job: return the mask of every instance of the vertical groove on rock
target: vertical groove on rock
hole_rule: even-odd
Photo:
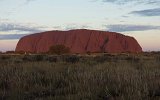
[[[86,52],[87,51],[90,39],[91,39],[91,36],[92,32],[90,32],[89,38],[85,47]]]

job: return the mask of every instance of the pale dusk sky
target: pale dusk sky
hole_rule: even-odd
[[[160,51],[160,0],[0,0],[0,51],[5,51],[14,50],[19,39],[24,35],[29,34],[46,31],[53,30],[61,30],[82,29],[89,29],[118,32],[123,34],[135,37],[142,47],[144,51]]]

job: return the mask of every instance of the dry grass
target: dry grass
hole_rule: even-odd
[[[65,55],[63,56],[41,55],[0,55],[0,99],[3,100],[160,100],[160,54],[149,54],[140,54],[132,55],[127,54],[113,55],[107,54],[96,56],[69,56]]]

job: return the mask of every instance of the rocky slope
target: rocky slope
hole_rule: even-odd
[[[17,43],[16,51],[34,52],[36,53],[43,52],[47,52],[51,46],[61,44],[65,45],[65,46],[70,48],[71,53],[78,53],[97,52],[107,52],[111,53],[130,52],[142,52],[142,48],[141,47],[136,40],[132,37],[126,36],[119,33],[102,31],[93,30],[79,29],[78,30],[62,31],[51,31],[33,34],[26,36],[25,36],[19,40],[18,45]]]

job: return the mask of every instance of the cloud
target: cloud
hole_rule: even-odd
[[[134,31],[141,31],[154,30],[160,30],[160,26],[145,25],[128,25],[117,24],[113,25],[104,25],[107,30],[108,31],[121,32]]]
[[[83,25],[75,24],[69,24],[65,27],[65,31],[66,30],[79,29],[86,29],[90,27],[87,25],[85,25],[81,24]]]
[[[27,34],[0,34],[0,40],[6,40],[10,39],[8,40],[15,39],[19,39],[24,36],[29,35]]]
[[[26,0],[26,2],[29,2],[34,1],[36,0]]]
[[[102,2],[110,3],[121,4],[125,4],[133,2],[132,3],[134,2],[137,3],[141,4],[139,3],[148,4],[160,4],[160,0],[102,0]]]
[[[152,9],[149,9],[136,11],[132,11],[131,13],[128,14],[133,14],[143,16],[160,16],[160,8],[156,8]]]
[[[67,24],[69,25],[65,26],[65,30],[70,30],[75,29],[79,26],[76,24]]]
[[[28,4],[33,1],[37,1],[35,0],[26,0],[25,3],[26,4]]]
[[[0,23],[0,31],[3,32],[15,31],[26,32],[40,32],[44,30],[42,29],[46,27],[41,26],[33,26],[29,24],[25,24],[11,23]]]

